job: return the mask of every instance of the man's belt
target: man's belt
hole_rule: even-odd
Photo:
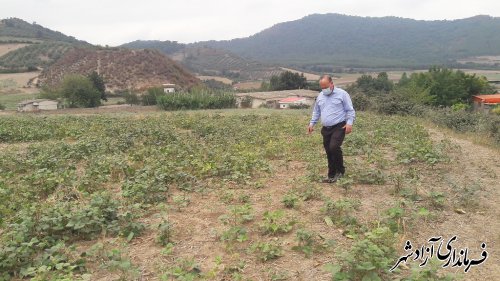
[[[327,129],[331,129],[336,127],[343,126],[346,124],[346,121],[343,121],[334,125],[328,126],[322,126]]]

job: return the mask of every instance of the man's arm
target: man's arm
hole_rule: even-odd
[[[314,105],[312,115],[308,128],[308,133],[312,133],[314,129],[314,125],[318,122],[321,114],[320,109],[318,103],[318,101],[316,100]]]
[[[352,104],[352,101],[349,94],[346,91],[345,95],[344,102],[343,101],[344,110],[346,113],[346,124],[344,127],[346,130],[346,134],[347,134],[351,133],[353,124],[355,119],[355,111]]]

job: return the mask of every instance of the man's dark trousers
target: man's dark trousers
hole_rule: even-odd
[[[335,125],[327,127],[323,126],[321,130],[321,133],[323,137],[323,142],[324,148],[326,152],[328,161],[328,177],[332,178],[338,173],[345,174],[345,168],[343,162],[343,155],[342,151],[341,146],[345,137],[345,131],[344,127],[347,122],[344,121]]]

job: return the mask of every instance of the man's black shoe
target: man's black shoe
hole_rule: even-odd
[[[338,174],[334,174],[336,175],[332,178],[333,182],[335,182],[344,176],[344,174],[342,173],[336,173]]]
[[[334,183],[336,182],[336,178],[334,177],[328,177],[324,179],[323,178],[322,183]]]

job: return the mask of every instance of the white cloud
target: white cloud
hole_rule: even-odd
[[[119,1],[111,0],[0,0],[0,18],[17,17],[30,21],[34,21],[45,26],[96,44],[118,45],[132,40],[141,39],[176,40],[182,42],[229,39],[251,35],[280,22],[294,20],[313,13],[338,13],[362,16],[395,16],[425,20],[465,18],[479,14],[487,14],[493,16],[500,16],[500,1],[490,0],[465,1],[461,0],[346,0],[253,0],[241,0],[237,1],[221,0],[206,1],[198,0],[123,0]]]

